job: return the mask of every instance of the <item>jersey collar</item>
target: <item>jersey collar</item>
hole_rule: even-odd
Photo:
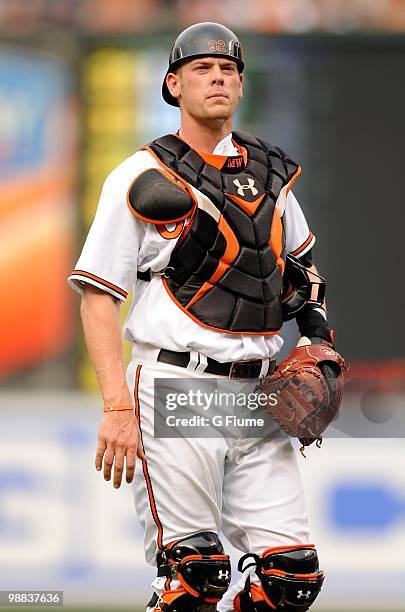
[[[244,147],[239,145],[232,139],[232,131],[218,143],[212,153],[199,150],[195,150],[198,155],[208,164],[224,172],[232,174],[237,174],[246,167],[248,159],[247,151]],[[176,136],[182,140],[178,132],[177,132]]]
[[[245,148],[238,145],[232,138],[232,133],[230,133],[218,143],[212,153],[201,151],[196,152],[203,158],[205,162],[215,167],[223,172],[230,173],[238,173],[246,167],[247,161],[247,152]]]

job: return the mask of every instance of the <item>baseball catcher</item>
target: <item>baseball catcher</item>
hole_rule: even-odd
[[[324,307],[325,283],[312,263],[312,249],[316,239],[292,190],[302,168],[285,150],[259,136],[233,129],[233,118],[243,94],[245,60],[239,38],[223,25],[209,22],[192,25],[176,37],[161,91],[165,102],[179,110],[178,131],[158,136],[114,168],[104,182],[96,214],[79,259],[68,281],[82,295],[81,314],[88,349],[96,370],[104,404],[94,467],[118,488],[124,476],[132,484],[137,515],[144,531],[145,561],[157,569],[146,612],[256,612],[270,610],[305,612],[313,605],[324,579],[315,545],[311,543],[299,470],[289,437],[276,435],[258,438],[244,433],[238,440],[227,437],[186,436],[179,427],[172,437],[155,436],[155,403],[160,402],[154,383],[162,378],[177,394],[178,384],[207,384],[219,378],[237,392],[237,380],[261,381],[265,392],[277,392],[278,402],[271,414],[289,435],[299,437],[304,445],[320,437],[337,412],[341,400],[344,362],[335,351]],[[284,343],[279,334],[285,320],[296,318],[302,336],[298,346],[276,370],[276,357]],[[124,325],[124,337],[132,343],[132,357],[126,373],[122,359],[122,341],[119,308],[133,288],[133,302]],[[222,532],[241,554],[239,580],[231,587],[231,563],[221,540]],[[224,416],[226,406],[218,405],[218,414]],[[192,413],[192,402],[187,402],[187,413]],[[136,456],[140,465],[135,474]]]

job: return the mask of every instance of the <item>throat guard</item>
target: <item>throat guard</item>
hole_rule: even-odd
[[[243,334],[275,334],[280,330],[283,321],[281,296],[283,288],[282,277],[286,259],[283,220],[275,206],[283,188],[286,196],[291,185],[300,172],[299,166],[285,155],[282,150],[255,138],[246,133],[234,132],[233,139],[245,154],[226,158],[221,170],[208,163],[177,136],[167,135],[152,142],[146,149],[165,166],[168,173],[184,185],[195,188],[198,192],[188,189],[189,199],[181,206],[177,205],[175,212],[166,211],[166,217],[173,219],[189,207],[190,220],[174,248],[168,267],[171,271],[169,278],[162,279],[171,298],[189,316],[198,323],[216,331]],[[160,201],[159,206],[171,207],[168,198],[167,203]],[[129,198],[129,205],[136,209],[137,203]],[[157,214],[151,210],[150,218],[157,219]],[[147,216],[143,210],[143,219]]]

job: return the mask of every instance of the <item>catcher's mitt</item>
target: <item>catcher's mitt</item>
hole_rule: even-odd
[[[263,379],[260,385],[262,391],[268,395],[277,394],[277,403],[269,401],[267,409],[285,432],[294,437],[298,437],[304,447],[317,440],[320,444],[322,434],[337,414],[342,401],[343,383],[343,373],[347,368],[344,360],[331,346],[324,344],[309,344],[296,347],[285,360],[280,363],[273,374]]]

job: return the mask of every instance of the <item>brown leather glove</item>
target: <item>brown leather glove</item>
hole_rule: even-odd
[[[322,434],[338,413],[342,399],[344,371],[348,369],[343,358],[328,344],[322,343],[295,347],[285,360],[280,363],[273,374],[264,378],[260,385],[261,391],[268,395],[276,393],[277,397],[277,404],[269,402],[267,409],[283,430],[291,436],[299,438],[304,448],[316,440],[320,443]]]

